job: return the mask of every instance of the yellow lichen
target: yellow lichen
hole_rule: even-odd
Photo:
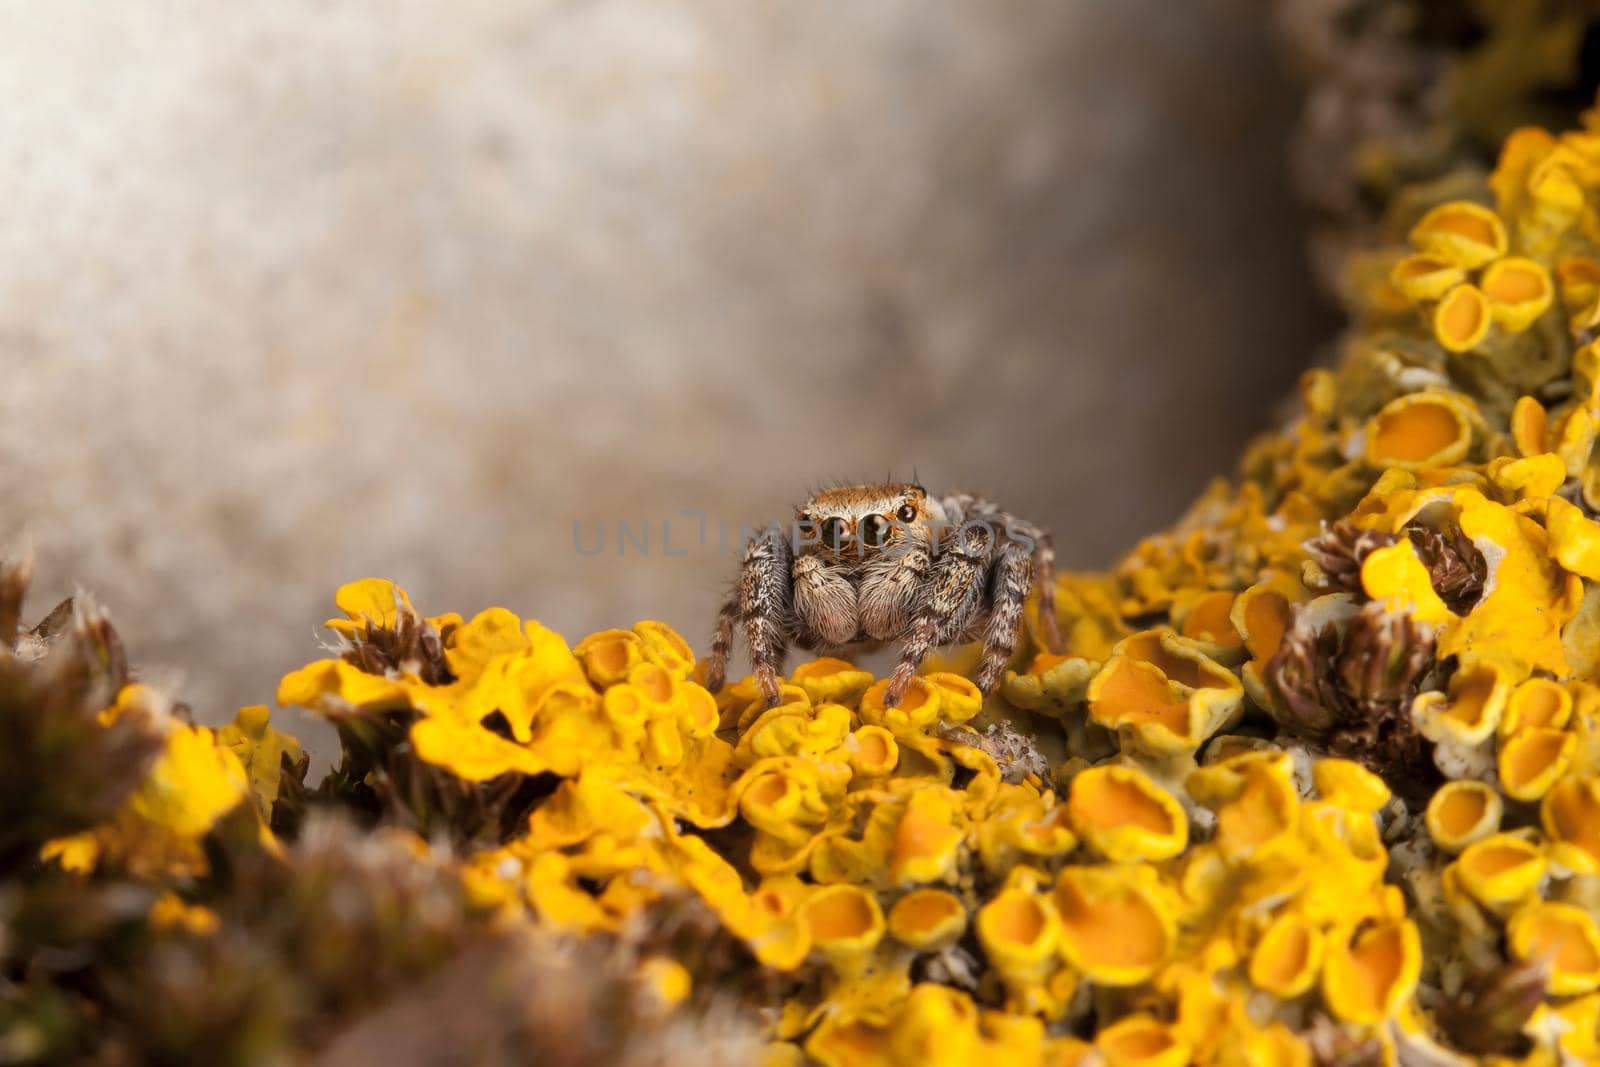
[[[1316,981],[1322,965],[1323,942],[1321,930],[1303,916],[1292,912],[1286,912],[1269,925],[1251,954],[1249,965],[1249,978],[1256,986],[1283,999],[1292,999],[1307,991]]]
[[[1508,243],[1504,223],[1495,212],[1481,205],[1467,201],[1453,201],[1434,208],[1425,214],[1410,230],[1410,240],[1417,248],[1442,260],[1465,269],[1481,267],[1505,253]]]
[[[1466,779],[1448,782],[1434,793],[1428,804],[1425,815],[1426,825],[1435,844],[1446,852],[1455,853],[1499,830],[1504,805],[1499,793],[1484,782]]]
[[[1507,915],[1517,906],[1534,895],[1547,870],[1547,863],[1542,849],[1526,837],[1511,833],[1497,833],[1476,842],[1466,848],[1452,866],[1458,874],[1462,885],[1482,906],[1499,915]]]
[[[1600,927],[1591,911],[1569,904],[1536,901],[1512,915],[1507,925],[1508,939],[1513,953],[1522,960],[1546,960],[1550,968],[1550,991],[1559,996],[1587,993],[1600,987]]]
[[[1414,925],[1406,919],[1362,920],[1330,932],[1322,979],[1323,995],[1331,1011],[1344,1022],[1372,1025],[1395,1013],[1416,987],[1422,964],[1420,937]]]
[[[1375,415],[1366,427],[1366,458],[1376,466],[1412,470],[1450,465],[1465,457],[1472,445],[1476,413],[1470,400],[1458,394],[1442,392],[1425,392],[1404,395],[1393,400]],[[1482,329],[1487,329],[1487,312],[1483,309]]]
[[[1191,752],[1233,720],[1242,708],[1243,687],[1237,676],[1207,655],[1197,643],[1166,631],[1144,631],[1122,640],[1089,686],[1087,696],[1090,716],[1097,722],[1116,731],[1130,749],[1157,755]]]
[[[1541,804],[1541,819],[1544,830],[1554,842],[1563,847],[1563,859],[1566,865],[1590,873],[1600,873],[1600,777],[1591,775],[1584,777],[1570,776],[1556,783],[1545,795]]]
[[[1493,320],[1493,304],[1483,291],[1473,284],[1459,284],[1445,294],[1435,309],[1432,322],[1434,335],[1441,346],[1454,353],[1467,352],[1478,346],[1488,334]]]
[[[901,897],[889,911],[888,928],[892,935],[903,944],[919,950],[930,950],[953,943],[965,930],[967,923],[966,909],[958,897],[948,891],[930,888],[919,888]]]
[[[1178,802],[1141,772],[1131,768],[1109,765],[1087,769],[1073,779],[1068,805],[1072,825],[1079,837],[1108,859],[1118,862],[1154,861],[1169,858],[1182,852],[1188,841],[1188,822]]]
[[[1538,801],[1566,771],[1576,744],[1576,737],[1562,730],[1525,725],[1502,740],[1498,760],[1499,781],[1506,795],[1519,801]]]
[[[1148,867],[1067,867],[1062,870],[1055,889],[1056,910],[1061,920],[1061,950],[1066,959],[1091,980],[1109,986],[1133,985],[1149,978],[1171,955],[1175,934],[1172,914],[1156,893]]]

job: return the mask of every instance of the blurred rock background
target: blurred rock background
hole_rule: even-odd
[[[701,642],[734,570],[738,524],[783,516],[812,482],[916,473],[930,488],[974,487],[1053,527],[1064,563],[1097,566],[1176,513],[1262,424],[1331,327],[1312,291],[1283,159],[1296,101],[1281,79],[1261,5],[1251,0],[813,3],[791,0],[463,0],[450,6],[383,0],[236,5],[148,0],[0,0],[0,541],[37,548],[39,613],[78,583],[105,602],[146,672],[175,678],[206,721],[271,697],[278,675],[312,657],[337,583],[370,574],[394,577],[430,613],[503,604],[569,635],[656,616]],[[618,522],[649,529],[648,551],[618,551]]]

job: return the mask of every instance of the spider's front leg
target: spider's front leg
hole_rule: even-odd
[[[960,528],[953,537],[951,545],[937,556],[930,571],[927,596],[913,620],[902,645],[900,661],[891,677],[884,699],[886,706],[897,706],[926,655],[937,645],[953,638],[971,617],[981,599],[984,572],[988,562],[994,532],[980,523]]]
[[[778,677],[784,666],[792,607],[789,579],[793,551],[782,528],[771,527],[749,543],[742,560],[738,588],[720,609],[706,670],[706,687],[713,692],[721,690],[726,678],[726,666],[736,622],[743,621],[753,668],[769,707],[778,702]]]
[[[1012,658],[1027,596],[1031,585],[1032,554],[1028,548],[1015,542],[1008,542],[1002,548],[994,567],[992,591],[992,607],[985,632],[980,670],[976,682],[985,695],[993,691]],[[1042,601],[1041,612],[1047,606]]]
[[[791,581],[793,550],[785,530],[774,524],[748,544],[741,567],[738,595],[738,610],[743,621],[753,669],[767,706],[775,706],[780,699],[778,678],[783,671],[793,616]]]
[[[706,675],[706,688],[713,693],[720,691],[725,682],[727,658],[730,652],[734,627],[741,615],[739,598],[737,593],[724,602],[720,610],[707,662]]]

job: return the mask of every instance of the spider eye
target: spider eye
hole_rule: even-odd
[[[882,546],[886,542],[891,522],[885,517],[873,513],[863,518],[859,525],[860,535],[864,544],[874,547]]]
[[[911,523],[915,521],[917,517],[917,508],[912,504],[908,503],[901,506],[897,513],[897,517],[901,523]]]
[[[837,517],[830,517],[821,524],[821,534],[823,543],[835,549],[839,548],[847,538],[847,527],[844,519]]]

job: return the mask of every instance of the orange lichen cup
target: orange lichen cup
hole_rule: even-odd
[[[1523,908],[1512,916],[1507,925],[1508,940],[1513,954],[1520,960],[1545,959],[1550,967],[1549,993],[1558,996],[1568,996],[1590,992],[1600,987],[1600,930],[1593,915],[1583,908],[1569,904],[1540,901]]]
[[[801,909],[803,920],[809,932],[814,950],[835,962],[851,960],[870,952],[877,945],[886,929],[885,920],[876,896],[861,887],[849,884],[837,884],[821,887],[806,900]]]
[[[1438,299],[1455,286],[1466,280],[1466,272],[1458,266],[1437,257],[1418,254],[1405,257],[1396,263],[1390,274],[1391,283],[1412,304]]]
[[[1510,695],[1498,728],[1502,738],[1524,727],[1565,728],[1573,710],[1572,694],[1564,685],[1550,678],[1532,677],[1521,682]]]
[[[1420,937],[1412,921],[1400,918],[1363,922],[1340,928],[1330,935],[1324,963],[1322,985],[1324,999],[1335,1016],[1344,1021],[1360,1025],[1375,1024],[1392,1015],[1411,995],[1419,978],[1422,964]]]
[[[1506,257],[1494,262],[1484,272],[1479,283],[1495,323],[1512,332],[1522,332],[1548,309],[1554,298],[1554,287],[1549,274],[1542,265],[1530,259],[1519,257]]]
[[[1094,1046],[1108,1067],[1182,1067],[1190,1062],[1191,1048],[1180,1037],[1173,1027],[1147,1015],[1139,1014],[1126,1017],[1102,1029],[1095,1039]]]
[[[1526,837],[1515,833],[1504,832],[1491,835],[1467,847],[1452,866],[1465,890],[1488,910],[1503,917],[1534,895],[1547,870],[1547,861],[1542,849]]]
[[[1264,663],[1276,653],[1288,628],[1292,615],[1290,603],[1281,592],[1267,585],[1253,585],[1236,597],[1230,612],[1231,622],[1238,632],[1251,659]]]
[[[1469,283],[1462,283],[1447,292],[1434,309],[1431,321],[1433,336],[1446,350],[1455,353],[1465,353],[1477,347],[1487,336],[1494,320],[1491,302],[1479,288]]]
[[[1504,224],[1495,212],[1484,206],[1467,201],[1454,201],[1433,207],[1412,229],[1409,236],[1413,245],[1429,255],[1468,270],[1482,266],[1504,254],[1508,243]]]
[[[855,667],[847,661],[832,657],[819,657],[795,667],[788,680],[803,690],[814,704],[838,703],[853,707],[873,681],[872,675]]]
[[[883,1027],[864,1020],[835,1016],[824,1018],[805,1042],[805,1050],[808,1056],[823,1067],[854,1067],[889,1063],[887,1046],[888,1036]]]
[[[975,684],[965,676],[951,672],[934,672],[923,676],[922,681],[938,693],[938,711],[941,721],[955,723],[965,722],[977,714],[983,707],[983,695]]]
[[[948,891],[931,888],[919,888],[905,895],[893,905],[888,916],[888,930],[902,944],[920,951],[933,951],[954,943],[966,930],[967,912],[960,899]]]
[[[892,880],[901,885],[938,880],[951,871],[957,861],[959,848],[965,834],[955,800],[944,791],[924,789],[911,793],[896,829],[890,859],[889,873]]]
[[[1556,783],[1545,795],[1541,804],[1541,819],[1545,832],[1560,849],[1563,864],[1587,874],[1600,873],[1600,776],[1577,777],[1571,776]]]
[[[1576,308],[1591,304],[1600,293],[1600,263],[1587,256],[1575,255],[1565,257],[1556,264],[1555,274],[1557,284],[1563,303],[1570,308]]]
[[[1541,727],[1523,727],[1502,741],[1498,758],[1498,768],[1501,787],[1507,795],[1517,800],[1532,801],[1540,799],[1566,771],[1577,744],[1577,737],[1563,730]]]
[[[1355,814],[1369,815],[1378,812],[1390,800],[1390,790],[1380,777],[1354,761],[1340,758],[1325,758],[1318,761],[1313,768],[1313,779],[1321,799]]]
[[[1061,871],[1055,891],[1056,909],[1062,922],[1061,952],[1079,971],[1097,983],[1114,986],[1133,985],[1146,980],[1171,956],[1175,936],[1173,917],[1137,875],[1138,867],[1091,867],[1069,866]]]
[[[641,641],[643,655],[647,661],[656,665],[676,679],[687,679],[693,671],[696,663],[693,651],[686,640],[671,627],[664,623],[652,620],[644,620],[635,624],[632,629]]]
[[[1215,841],[1224,856],[1234,860],[1250,856],[1277,842],[1288,841],[1298,825],[1300,805],[1298,791],[1292,776],[1292,756],[1271,749],[1240,754],[1192,771],[1184,784],[1194,800],[1218,812]]]
[[[1292,999],[1309,990],[1315,982],[1320,971],[1324,948],[1322,934],[1315,924],[1296,912],[1284,912],[1269,925],[1251,954],[1248,971],[1251,980],[1257,987],[1282,999]]]
[[[1230,653],[1241,647],[1241,639],[1230,618],[1236,597],[1233,592],[1222,590],[1207,593],[1194,600],[1184,613],[1180,633],[1186,637],[1213,647],[1218,654]]]
[[[1187,819],[1178,801],[1138,769],[1104,764],[1081,772],[1072,780],[1067,811],[1076,834],[1106,858],[1116,862],[1136,862],[1166,859],[1181,853],[1189,841]]]
[[[1014,888],[1001,891],[979,910],[976,919],[976,933],[986,955],[1015,993],[1022,987],[1039,983],[1057,964],[1057,948],[1061,934],[1061,923],[1049,898],[1028,890]]]
[[[939,719],[941,688],[928,682],[925,677],[915,677],[910,683],[897,706],[889,707],[885,705],[884,698],[889,683],[888,679],[875,683],[866,690],[860,699],[859,713],[863,722],[884,727],[894,732],[924,730],[934,725]]]
[[[1475,406],[1469,399],[1458,394],[1434,390],[1403,395],[1389,402],[1368,423],[1366,429],[1365,454],[1368,461],[1377,466],[1413,470],[1452,465],[1465,458],[1471,446],[1477,419]]]
[[[1503,669],[1490,661],[1480,661],[1457,671],[1450,681],[1448,694],[1433,692],[1420,693],[1413,704],[1412,714],[1420,732],[1433,741],[1455,741],[1470,745],[1484,741],[1494,734],[1512,689]]]
[[[1425,813],[1425,823],[1434,842],[1443,852],[1456,853],[1496,832],[1499,828],[1504,807],[1499,792],[1484,782],[1471,779],[1461,779],[1445,783],[1431,797]]]
[[[1213,734],[1237,718],[1243,703],[1243,686],[1231,670],[1209,657],[1199,643],[1165,630],[1148,630],[1128,636],[1115,647],[1112,655],[1090,683],[1087,694],[1090,716],[1139,751],[1158,756],[1192,753]]]
[[[631,670],[644,660],[643,645],[636,632],[612,629],[597,632],[583,639],[573,650],[591,681],[602,688],[624,681]]]
[[[1539,455],[1548,451],[1549,420],[1546,410],[1538,400],[1531,396],[1522,396],[1515,402],[1510,419],[1510,428],[1513,441],[1520,455],[1525,456]]]
[[[862,726],[854,732],[846,743],[846,748],[850,765],[857,775],[868,778],[885,776],[893,772],[898,763],[899,755],[898,745],[893,736],[888,730],[877,726]]]

